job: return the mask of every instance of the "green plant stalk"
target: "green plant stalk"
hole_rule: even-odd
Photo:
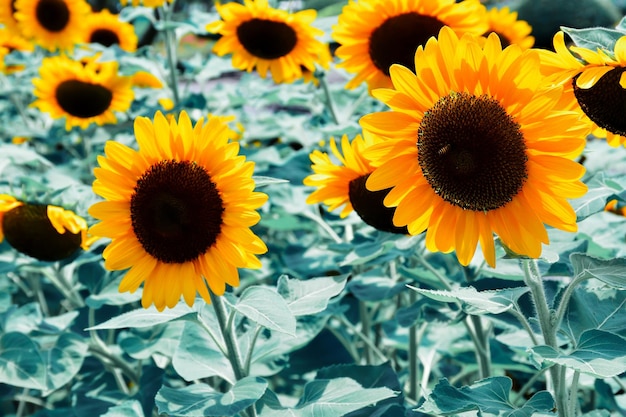
[[[580,375],[579,371],[574,371],[574,373],[570,389],[569,398],[569,415],[574,417],[577,413],[577,406],[578,394],[577,396],[578,388],[578,383]]]
[[[409,330],[409,350],[408,354],[409,360],[409,398],[417,401],[419,397],[419,379],[420,381],[418,352],[419,348],[418,328],[418,324],[417,322],[411,326]],[[417,294],[415,291],[409,290],[409,306],[413,305],[417,300]]]
[[[320,71],[315,74],[319,80],[319,83],[324,93],[325,98],[325,102],[327,107],[335,124],[339,124],[339,121],[332,97],[326,78],[326,74],[324,71]]]
[[[237,342],[232,324],[233,324],[232,316],[229,317],[222,297],[215,294],[209,289],[209,293],[211,301],[226,347],[227,358],[231,364],[236,380],[240,380],[246,376],[243,366],[241,354]],[[256,417],[256,410],[254,405],[251,405],[247,410],[249,416]]]
[[[180,97],[178,87],[178,80],[176,64],[177,59],[176,42],[176,36],[173,29],[169,28],[168,24],[172,19],[173,10],[174,10],[175,1],[174,1],[168,6],[164,5],[163,11],[165,30],[164,29],[165,41],[165,46],[169,71],[170,84],[170,88],[172,91],[174,103],[177,107],[180,102]]]
[[[552,313],[546,297],[542,279],[537,267],[536,260],[532,259],[522,259],[522,265],[524,273],[524,281],[529,288],[545,344],[558,351],[559,349]],[[552,378],[554,394],[558,415],[561,417],[569,417],[567,402],[567,396],[564,385],[565,383],[560,365],[553,365],[550,369],[550,374]]]
[[[361,331],[364,339],[371,340],[370,333],[371,322],[367,307],[364,301],[359,301],[359,313],[361,324]],[[363,356],[367,365],[372,365],[372,353],[367,342],[363,347]]]
[[[476,355],[481,379],[488,378],[491,374],[491,359],[489,343],[487,335],[484,330],[480,316],[470,315],[469,318],[472,324],[473,330],[473,334],[475,335]]]

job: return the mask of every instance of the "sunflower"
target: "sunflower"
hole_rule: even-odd
[[[118,45],[122,49],[129,52],[133,52],[136,50],[138,41],[132,24],[119,19],[119,16],[111,13],[105,8],[102,11],[88,15],[86,19],[86,28],[83,40],[86,43],[97,43],[107,47],[114,45]]]
[[[0,24],[4,25],[6,29],[15,34],[19,34],[20,30],[16,19],[14,15],[16,11],[15,4],[17,0],[0,0]]]
[[[12,247],[22,253],[42,261],[57,261],[70,257],[80,248],[87,250],[95,239],[88,236],[87,232],[88,228],[85,219],[72,212],[61,207],[51,205],[24,203],[8,195],[0,194],[0,243],[5,238]]]
[[[579,122],[578,113],[556,108],[563,89],[545,83],[539,69],[539,58],[534,50],[523,51],[516,44],[502,49],[498,35],[492,33],[484,43],[469,34],[459,39],[451,28],[443,27],[437,40],[432,38],[415,53],[416,73],[400,65],[393,65],[390,70],[394,88],[374,90],[374,96],[387,104],[393,111],[368,114],[359,121],[364,129],[387,140],[370,148],[366,154],[378,166],[367,181],[367,188],[375,191],[393,187],[383,202],[386,206],[397,207],[393,220],[396,226],[407,225],[410,235],[426,231],[426,247],[432,251],[450,252],[455,250],[461,264],[466,265],[471,261],[479,241],[486,261],[495,266],[494,231],[508,248],[519,254],[535,258],[541,255],[541,243],[549,243],[545,224],[567,231],[577,230],[575,213],[566,199],[580,197],[586,192],[586,186],[580,181],[585,169],[573,160],[584,148],[588,126]]]
[[[485,35],[494,32],[499,36],[503,47],[505,47],[511,44],[515,44],[519,46],[523,49],[528,49],[533,47],[535,39],[530,35],[532,28],[525,20],[518,20],[518,13],[510,11],[508,7],[499,8],[493,7],[487,13],[489,28]]]
[[[76,126],[87,128],[92,122],[101,125],[111,123],[116,123],[117,119],[113,112],[123,112],[128,110],[133,99],[132,82],[132,77],[118,75],[118,62],[98,62],[88,59],[82,61],[75,61],[63,56],[44,58],[39,72],[41,77],[33,80],[35,88],[34,95],[39,99],[30,105],[50,114],[54,118],[66,117],[66,129]]]
[[[182,295],[187,304],[192,305],[197,291],[207,303],[211,301],[207,287],[218,296],[224,293],[226,284],[236,287],[239,283],[238,268],[259,268],[261,264],[255,255],[265,253],[266,245],[249,229],[261,219],[256,210],[268,199],[265,194],[253,191],[255,186],[252,176],[254,164],[238,154],[240,144],[229,141],[228,127],[215,118],[201,119],[193,126],[186,112],[182,111],[178,120],[167,118],[158,111],[153,121],[145,117],[137,117],[134,126],[139,152],[113,141],[105,144],[106,157],[99,157],[100,168],[95,169],[94,192],[108,200],[92,205],[88,212],[101,221],[90,229],[92,234],[112,238],[111,242],[104,251],[105,267],[111,270],[130,269],[120,284],[119,290],[133,292],[144,282],[142,302],[144,307],[154,304],[158,310],[176,305]]]
[[[392,220],[395,209],[384,206],[383,201],[390,190],[370,191],[365,186],[367,179],[374,170],[371,161],[364,157],[363,152],[365,148],[373,144],[374,140],[364,140],[362,136],[358,135],[350,142],[347,135],[343,135],[341,142],[341,153],[338,149],[334,137],[329,141],[332,153],[340,163],[340,165],[335,164],[327,153],[316,150],[310,154],[310,158],[313,163],[312,168],[315,173],[306,177],[303,181],[305,185],[318,187],[306,200],[307,204],[323,203],[328,205],[330,212],[344,205],[339,217],[345,218],[354,210],[364,222],[377,229],[388,232],[403,234],[407,233],[406,227],[398,227],[393,224]]]
[[[48,50],[65,49],[72,49],[75,44],[81,41],[85,26],[85,19],[91,10],[89,4],[84,0],[15,0],[16,11],[14,15],[24,37],[33,39],[35,43]]]
[[[426,43],[429,38],[437,35],[442,26],[448,26],[458,33],[468,32],[478,35],[485,33],[488,27],[485,7],[477,0],[466,0],[456,4],[454,0],[363,0],[356,2],[352,0],[342,10],[337,25],[333,27],[332,36],[340,45],[335,54],[343,61],[337,66],[357,75],[346,85],[349,89],[354,88],[366,81],[370,89],[382,87],[391,87],[388,68],[393,64],[400,64],[410,69],[414,69],[413,58],[417,47]]]
[[[250,72],[255,68],[264,79],[269,69],[275,83],[292,82],[303,77],[303,70],[313,72],[316,62],[327,69],[330,59],[327,46],[314,38],[323,35],[322,31],[311,26],[316,17],[316,10],[305,10],[295,13],[291,13],[269,7],[267,0],[244,0],[244,5],[233,3],[222,5],[218,3],[216,7],[222,20],[208,24],[206,28],[208,32],[223,35],[215,44],[213,51],[220,56],[233,53],[232,61],[235,68]]]
[[[163,6],[166,2],[165,0],[120,0],[121,5],[124,6],[131,5],[134,7],[141,6],[154,8],[155,7],[159,7]],[[167,0],[167,3],[171,3],[173,1],[171,0]]]
[[[7,28],[0,28],[0,58],[4,59],[4,57],[13,51],[33,51],[33,44]],[[17,64],[13,65],[5,65],[3,71],[6,73],[14,73],[22,70],[26,67],[21,64]]]
[[[565,44],[563,32],[558,32],[554,37],[554,47],[556,52],[540,50],[543,72],[555,82],[564,85],[566,101],[574,103],[577,110],[581,112],[583,119],[591,125],[593,135],[600,138],[605,138],[610,146],[617,147],[621,144],[626,146],[626,120],[623,116],[623,110],[626,106],[626,44],[626,36],[619,38],[616,42],[612,52],[600,49],[595,52],[585,48],[573,46],[568,49]]]

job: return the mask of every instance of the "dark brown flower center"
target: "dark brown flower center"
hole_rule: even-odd
[[[107,29],[97,29],[91,33],[90,40],[89,38],[90,43],[97,43],[107,47],[109,47],[115,44],[119,44],[120,40],[118,36],[114,31]]]
[[[58,104],[65,112],[73,116],[81,118],[88,118],[97,116],[103,114],[109,107],[112,101],[113,96],[112,91],[101,85],[88,83],[77,80],[68,80],[60,83],[56,90],[55,95]]]
[[[63,234],[59,234],[53,226],[48,218],[46,205],[30,204],[24,204],[5,213],[3,217],[2,226],[6,240],[15,249],[27,255],[42,261],[58,261],[69,257],[79,249],[82,241],[80,233],[74,234],[67,230]]]
[[[270,60],[279,58],[288,55],[295,47],[298,40],[297,35],[293,28],[286,23],[262,19],[255,18],[240,24],[237,28],[237,37],[244,48],[251,54],[259,58]]]
[[[418,131],[418,159],[424,176],[434,191],[445,201],[465,209],[484,212],[502,207],[512,200],[522,188],[527,178],[527,158],[525,141],[519,125],[495,99],[485,96],[474,96],[469,93],[453,93],[441,98],[425,114]]]
[[[184,263],[196,259],[207,251],[216,241],[221,232],[223,208],[223,202],[218,189],[205,169],[193,162],[187,161],[164,160],[151,166],[138,180],[132,197],[130,210],[132,225],[136,237],[148,254],[163,263]]]
[[[365,185],[370,173],[356,178],[350,181],[349,186],[349,195],[350,201],[355,211],[365,223],[379,230],[392,233],[403,234],[408,234],[408,229],[405,227],[399,227],[394,225],[392,220],[396,209],[387,207],[382,202],[392,188],[376,191],[369,191]]]
[[[35,12],[37,21],[42,27],[51,32],[59,32],[65,29],[70,20],[70,11],[64,0],[38,0]]]
[[[597,81],[591,88],[583,89],[576,86],[576,81],[581,74],[576,75],[572,81],[575,95],[580,107],[587,116],[600,127],[605,129],[610,132],[622,136],[626,136],[626,91],[619,83],[622,74],[626,71],[626,67],[617,67],[610,70]]]
[[[389,67],[393,64],[401,64],[415,72],[414,56],[418,46],[424,45],[430,37],[437,36],[444,23],[434,17],[420,14],[415,12],[411,12],[389,18],[372,32],[369,41],[369,54],[373,64],[385,74],[389,76]]]

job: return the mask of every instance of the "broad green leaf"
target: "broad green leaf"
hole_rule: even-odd
[[[170,321],[184,318],[189,315],[196,315],[195,311],[184,303],[181,302],[173,308],[159,312],[153,305],[146,309],[139,309],[128,312],[115,317],[101,324],[87,328],[86,330],[117,329],[124,328],[140,328],[153,326],[159,324],[166,323]]]
[[[150,327],[136,328],[121,333],[118,340],[118,344],[126,354],[136,359],[143,360],[150,358],[157,359],[160,355],[170,359],[179,343],[183,329],[184,323],[175,321],[170,323]]]
[[[463,287],[451,291],[437,290],[427,290],[409,286],[413,290],[429,298],[444,302],[453,302],[460,301],[465,303],[464,310],[469,314],[498,314],[507,311],[513,307],[513,302],[528,291],[527,287],[508,288],[503,290],[479,291],[472,287]]]
[[[614,50],[615,43],[620,37],[624,36],[624,33],[617,30],[599,27],[579,29],[565,27],[561,27],[562,30],[569,35],[577,46],[595,51],[598,49],[602,49],[612,55]]]
[[[137,417],[143,417],[144,415],[143,409],[140,402],[136,400],[126,400],[120,404],[112,407],[104,414],[100,417],[126,417],[130,416]]]
[[[595,278],[610,286],[620,289],[626,289],[626,258],[619,258],[604,260],[592,257],[582,253],[575,253],[570,255],[570,259],[574,269],[574,273],[578,276],[588,278]]]
[[[216,416],[234,416],[255,403],[258,399],[262,397],[267,387],[267,382],[259,377],[245,377],[237,382],[227,393],[219,393],[206,384],[196,384],[178,389],[163,386],[156,395],[155,401],[160,415],[164,413],[170,416],[186,417],[199,416],[211,417]]]
[[[578,340],[584,331],[594,329],[598,329],[611,332],[626,338],[626,297],[624,297],[624,291],[603,286],[598,288],[589,288],[589,286],[580,285],[574,291],[568,303],[567,310],[560,327],[559,332],[567,335],[572,340]]]
[[[592,177],[587,183],[588,189],[584,196],[572,200],[571,203],[577,216],[577,221],[580,221],[596,213],[603,211],[609,198],[623,190],[623,186],[618,182],[606,177],[604,173],[600,172]],[[582,32],[588,29],[581,29]],[[595,51],[595,47],[591,49]],[[572,30],[577,31],[577,29]]]
[[[507,377],[491,377],[479,381],[471,385],[458,388],[451,385],[446,378],[440,380],[417,411],[437,415],[450,415],[474,410],[478,410],[480,415],[484,416],[488,415],[514,417],[529,417],[538,412],[548,412],[555,406],[552,396],[546,391],[539,391],[529,399],[525,405],[520,408],[515,407],[509,400],[513,380]]]
[[[21,333],[11,332],[3,335],[0,339],[0,382],[20,387],[41,390],[45,395],[69,382],[79,370],[87,353],[87,346],[80,337],[72,333],[65,333],[58,337],[54,345],[49,349],[42,350],[35,341]]]
[[[269,329],[278,331],[292,335],[295,335],[296,327],[296,320],[287,303],[276,291],[268,287],[256,286],[252,286],[245,289],[238,301],[233,307],[237,311],[252,321],[257,323]]]
[[[396,395],[393,391],[387,388],[364,388],[355,381],[349,378],[338,378],[327,380],[314,380],[307,383],[304,387],[304,392],[297,405],[292,408],[277,407],[275,403],[272,408],[267,408],[261,413],[261,417],[330,417],[341,416],[371,405]]]
[[[594,329],[583,332],[575,349],[568,354],[562,353],[549,346],[537,346],[529,349],[531,356],[531,360],[535,361],[539,366],[543,363],[563,365],[579,372],[599,378],[608,378],[616,376],[626,371],[626,339],[607,331]]]
[[[89,307],[97,309],[104,305],[123,305],[140,300],[142,296],[143,291],[142,287],[133,293],[127,292],[120,293],[118,289],[122,278],[121,276],[110,282],[97,293],[93,293],[88,296],[85,301]]]
[[[318,313],[326,309],[329,300],[340,293],[346,284],[347,275],[314,278],[306,280],[291,279],[285,275],[281,275],[278,280],[277,287],[278,293],[286,300],[290,310],[294,316],[308,315]]]
[[[388,277],[380,276],[374,276],[360,275],[353,278],[346,287],[357,299],[364,301],[380,301],[391,298],[403,291],[405,291],[407,286],[405,282],[397,282],[392,280]]]
[[[217,375],[234,385],[235,379],[231,365],[227,357],[218,349],[216,344],[202,327],[198,324],[192,321],[187,321],[184,326],[184,329],[177,348],[172,359],[172,364],[177,373],[187,381],[191,381],[211,376]],[[219,328],[215,330],[219,333]]]

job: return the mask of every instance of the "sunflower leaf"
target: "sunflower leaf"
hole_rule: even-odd
[[[587,181],[588,191],[584,196],[571,201],[572,206],[577,216],[577,223],[594,214],[603,211],[608,201],[625,190],[621,183],[613,179],[606,177],[604,173],[600,172]]]
[[[576,276],[591,278],[595,278],[603,282],[608,285],[618,289],[626,289],[626,258],[617,258],[606,260],[595,258],[582,253],[572,253],[570,259]]]
[[[280,183],[288,183],[289,181],[285,179],[281,179],[272,177],[262,176],[253,176],[253,180],[255,181],[255,185],[258,189],[258,187]]]
[[[236,382],[229,392],[223,393],[216,391],[207,384],[196,384],[178,389],[162,386],[156,395],[155,402],[160,414],[164,413],[168,415],[184,417],[191,416],[232,416],[236,415],[255,403],[264,393],[267,388],[267,382],[259,377],[246,377]]]
[[[446,302],[452,302],[459,301],[464,303],[463,309],[469,314],[497,314],[502,313],[510,309],[515,301],[529,290],[527,287],[520,287],[489,291],[478,291],[472,287],[465,287],[450,291],[436,290],[427,290],[409,286],[413,290],[431,299]]]
[[[598,49],[602,49],[611,53],[613,53],[616,41],[621,37],[625,35],[623,32],[617,30],[599,27],[579,29],[564,27],[560,27],[564,32],[571,37],[576,46],[591,50],[595,52]]]
[[[512,386],[512,380],[507,377],[498,376],[484,379],[471,385],[458,388],[454,387],[444,378],[440,380],[428,397],[416,411],[437,415],[450,415],[475,410],[479,410],[479,415],[486,416],[492,415],[501,416],[529,417],[538,412],[548,412],[555,406],[552,396],[546,391],[539,391],[520,408],[516,408],[509,400],[510,393]]]
[[[237,311],[252,321],[259,324],[264,327],[291,335],[295,336],[296,330],[296,320],[287,303],[276,291],[268,287],[258,286],[247,287],[242,294],[237,303],[232,307]]]
[[[87,330],[117,329],[124,328],[137,328],[148,327],[179,319],[182,319],[189,315],[194,315],[197,313],[184,303],[178,303],[175,307],[159,312],[154,306],[144,309],[137,309],[112,318],[103,323],[84,329]]]
[[[575,349],[568,354],[560,352],[549,346],[537,346],[529,349],[532,361],[540,367],[544,363],[562,365],[588,375],[598,378],[608,378],[616,376],[626,371],[626,352],[624,348],[626,340],[614,333],[592,328],[582,333]]]
[[[329,300],[340,293],[346,285],[347,275],[324,277],[315,278],[304,280],[291,279],[285,275],[281,275],[278,280],[277,289],[279,293],[285,298],[291,311],[294,316],[308,315],[318,313],[326,309]]]

